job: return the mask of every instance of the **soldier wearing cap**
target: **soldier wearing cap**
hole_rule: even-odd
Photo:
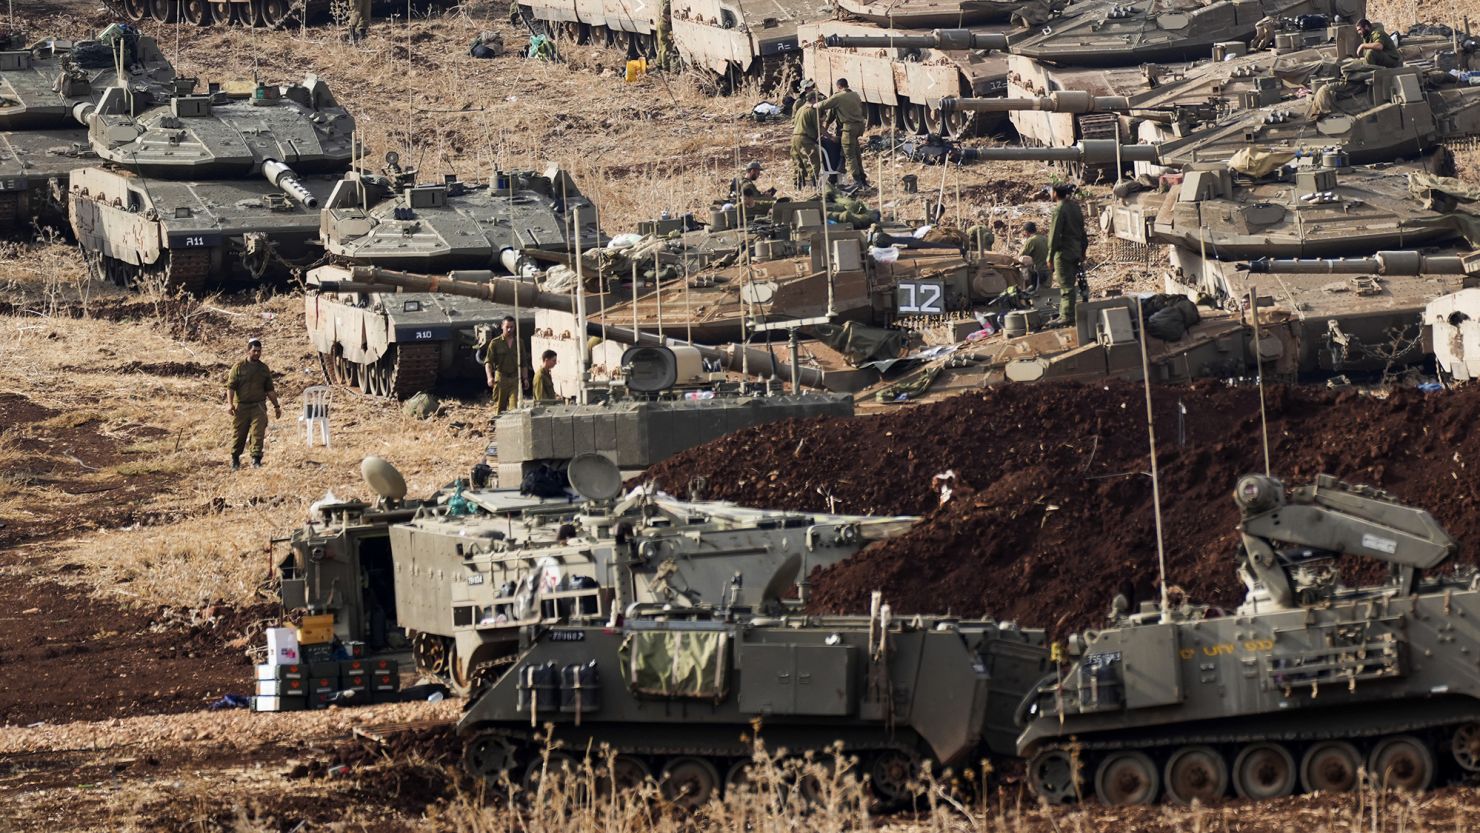
[[[791,151],[795,182],[798,188],[806,189],[814,184],[821,174],[819,139],[820,132],[818,111],[809,105],[817,100],[815,84],[809,80],[803,84],[799,101],[794,109]]]
[[[268,420],[266,402],[271,401],[277,418],[281,418],[282,412],[269,368],[261,361],[262,345],[260,338],[248,339],[246,357],[233,365],[226,378],[226,401],[233,420],[233,439],[231,465],[233,470],[240,468],[240,458],[250,435],[250,451],[253,467],[261,467],[264,439]]]
[[[730,198],[731,202],[743,202],[747,214],[764,214],[770,211],[774,203],[775,187],[763,191],[755,184],[762,170],[761,162],[752,160],[747,165],[742,176],[732,180]]]
[[[813,105],[824,118],[826,125],[836,121],[840,127],[841,141],[848,171],[856,187],[868,187],[869,183],[861,160],[860,139],[867,126],[867,116],[863,100],[857,93],[851,90],[847,79],[839,78],[835,83],[837,92],[824,101]]]

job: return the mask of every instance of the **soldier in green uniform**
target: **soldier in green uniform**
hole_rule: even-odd
[[[372,17],[371,12],[371,0],[349,0],[348,19],[348,37],[353,42],[359,42],[366,38],[368,31],[368,27]]]
[[[261,466],[265,433],[268,420],[266,405],[269,400],[273,404],[277,418],[281,418],[282,412],[269,368],[261,361],[262,344],[259,338],[249,338],[246,357],[233,365],[226,379],[226,401],[233,420],[233,438],[231,465],[233,470],[240,468],[240,458],[250,436],[250,454],[254,466]]]
[[[1083,261],[1087,240],[1082,210],[1073,196],[1074,186],[1066,184],[1053,185],[1054,206],[1047,241],[1048,252],[1053,264],[1055,284],[1061,294],[1058,317],[1049,322],[1049,326],[1071,326],[1075,324],[1076,278]]]
[[[662,0],[655,22],[656,52],[656,60],[659,67],[666,71],[672,71],[678,68],[675,66],[677,55],[671,32],[671,0]]]
[[[493,393],[497,416],[516,407],[520,381],[519,374],[519,353],[515,319],[511,316],[505,316],[502,323],[502,331],[500,335],[491,339],[486,346],[483,357],[487,385]]]
[[[533,397],[536,402],[554,401],[559,399],[553,384],[551,373],[557,362],[557,353],[553,350],[545,350],[541,356],[541,365],[535,373],[533,383]]]
[[[742,176],[732,180],[731,186],[730,201],[738,203],[743,202],[747,218],[769,213],[775,202],[774,197],[776,192],[774,187],[763,191],[756,184],[762,170],[761,163],[753,160],[748,163]]]
[[[794,109],[791,143],[791,155],[795,173],[795,184],[800,189],[806,189],[814,185],[821,172],[818,141],[820,132],[818,111],[810,105],[816,102],[817,98],[815,89],[805,89]]]
[[[1357,31],[1363,42],[1357,47],[1358,55],[1365,63],[1378,67],[1395,68],[1402,65],[1402,59],[1395,43],[1380,25],[1375,25],[1364,17],[1357,24]]]
[[[1035,282],[1040,284],[1049,274],[1049,251],[1047,239],[1039,230],[1035,222],[1030,221],[1024,224],[1023,231],[1026,237],[1019,251],[1019,256],[1031,259],[1035,277]]]
[[[867,125],[867,119],[863,101],[859,95],[850,89],[846,79],[840,77],[836,82],[837,92],[824,101],[813,105],[825,117],[828,123],[835,121],[841,126],[841,139],[848,172],[857,187],[868,187],[869,183],[861,160],[860,139]]]

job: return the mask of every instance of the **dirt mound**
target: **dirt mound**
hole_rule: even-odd
[[[653,469],[652,478],[673,488],[702,481],[706,498],[793,509],[926,514],[919,527],[815,576],[811,604],[818,612],[864,611],[871,590],[882,590],[896,611],[988,614],[1060,631],[1099,623],[1116,591],[1138,600],[1155,598],[1157,562],[1143,389],[1133,383],[1005,387],[878,417],[793,421],[749,429],[686,452]],[[1271,388],[1266,393],[1273,472],[1290,484],[1305,483],[1321,472],[1391,490],[1402,500],[1430,509],[1461,544],[1461,562],[1480,562],[1480,483],[1468,463],[1480,460],[1480,435],[1466,430],[1480,411],[1480,389],[1430,395],[1405,388],[1386,398],[1308,388]],[[1258,393],[1253,388],[1206,384],[1153,390],[1169,578],[1196,600],[1227,606],[1243,596],[1233,569],[1237,510],[1229,495],[1238,475],[1263,470]],[[951,497],[943,506],[932,478],[949,470]]]

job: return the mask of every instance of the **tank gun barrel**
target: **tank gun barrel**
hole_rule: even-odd
[[[285,192],[293,199],[307,208],[317,208],[319,204],[318,200],[298,178],[289,166],[277,160],[270,159],[263,162],[262,173],[268,181]]]
[[[825,38],[825,44],[830,47],[859,48],[903,48],[907,49],[930,48],[948,51],[985,50],[1007,51],[1008,39],[1005,34],[973,32],[967,29],[936,29],[927,34],[899,35],[883,34],[879,35],[839,34],[830,35]]]
[[[324,291],[366,291],[364,287],[388,287],[401,291],[442,293],[485,300],[494,303],[575,313],[576,300],[567,295],[540,291],[533,283],[484,271],[453,272],[445,276],[424,275],[370,266],[357,265],[352,267],[323,266],[309,272],[309,283]],[[772,376],[791,377],[790,368],[766,350],[733,344],[718,347],[694,344],[628,328],[588,323],[588,334],[602,335],[615,341],[635,344],[692,346],[706,359],[720,362],[731,371],[747,370],[751,375],[762,378]],[[826,388],[824,372],[813,368],[800,368],[794,383],[815,388]]]
[[[1123,96],[1093,96],[1085,91],[1057,91],[1045,97],[1009,98],[962,98],[946,97],[941,100],[941,112],[959,111],[982,112],[1043,111],[1045,112],[1083,114],[1107,112],[1125,112],[1131,109],[1128,98]]]
[[[1264,258],[1251,261],[1247,264],[1247,272],[1258,274],[1282,273],[1289,274],[1374,274],[1398,276],[1414,276],[1428,274],[1455,275],[1468,273],[1463,257],[1456,255],[1424,255],[1416,250],[1381,251],[1370,257],[1340,258],[1331,259],[1291,258],[1286,259]]]
[[[1160,162],[1160,151],[1158,145],[1142,144],[1119,145],[1115,140],[1104,139],[1100,140],[1086,140],[1075,145],[1060,147],[1030,147],[1016,146],[994,147],[976,149],[976,159],[991,161],[1036,161],[1099,164],[1112,164],[1118,161],[1129,162]]]

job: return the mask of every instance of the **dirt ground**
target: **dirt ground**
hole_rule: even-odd
[[[0,830],[507,830],[501,812],[468,802],[441,768],[455,759],[457,703],[390,705],[307,714],[264,715],[207,709],[225,694],[250,690],[246,647],[272,613],[259,591],[276,552],[269,539],[289,533],[319,496],[364,497],[357,462],[370,452],[390,458],[424,494],[480,462],[490,438],[488,411],[476,397],[446,400],[436,416],[420,421],[379,400],[335,394],[332,448],[305,446],[293,415],[302,390],[321,378],[303,331],[301,300],[290,291],[189,300],[126,293],[89,282],[75,249],[52,235],[0,243],[0,673]],[[364,141],[378,154],[396,149],[430,175],[487,176],[492,169],[563,164],[599,203],[607,230],[622,230],[659,212],[703,210],[744,159],[760,158],[771,181],[784,185],[787,125],[758,125],[746,117],[758,93],[713,99],[692,79],[655,76],[632,86],[618,78],[616,55],[571,49],[563,66],[507,57],[482,63],[463,55],[476,32],[491,28],[520,43],[500,4],[468,4],[439,17],[377,24],[366,47],[351,47],[329,28],[277,32],[149,26],[183,72],[221,81],[320,74],[358,117]],[[931,577],[961,590],[958,612],[988,608],[1008,616],[980,582],[987,570],[952,572],[941,567],[964,537],[981,536],[980,521],[956,510],[996,488],[1021,500],[1008,521],[1046,524],[1056,542],[1014,576],[1015,593],[1044,578],[1060,590],[1081,580],[1059,561],[1096,510],[1144,503],[1140,481],[1108,481],[1082,506],[1047,498],[1059,484],[1017,472],[1028,458],[1057,465],[1080,448],[1055,449],[1031,431],[1043,408],[1091,409],[1078,393],[1012,404],[1015,424],[994,429],[985,412],[1000,404],[970,399],[951,405],[937,439],[942,448],[980,447],[981,455],[961,462],[963,500],[938,511],[932,529],[865,563],[903,588],[922,575],[909,566],[934,549]],[[1453,787],[1369,818],[1366,798],[1303,798],[1258,809],[1234,803],[1192,815],[1165,810],[990,813],[971,822],[981,830],[1458,830],[1480,802],[1473,790]],[[772,505],[814,505],[824,484],[853,511],[896,505],[903,511],[930,511],[929,477],[952,460],[924,455],[898,467],[899,442],[881,441],[869,464],[819,469],[817,482],[792,480],[783,450],[838,441],[832,428],[804,425],[725,447],[754,479],[736,483]],[[231,473],[220,382],[251,334],[264,338],[286,412],[270,429],[266,468]],[[1401,399],[1403,409],[1291,395],[1277,415],[1289,425],[1275,449],[1304,475],[1350,451],[1337,440],[1306,453],[1307,409],[1342,408],[1386,434],[1432,419],[1461,432],[1468,421],[1426,400]],[[943,181],[948,215],[964,220],[980,209],[1018,224],[1048,213],[1035,195],[1052,174],[1044,167],[1014,164],[959,167]],[[1192,448],[1166,461],[1192,498],[1209,501],[1205,558],[1215,562],[1227,527],[1225,469],[1197,461],[1220,441],[1198,427]],[[1368,434],[1372,443],[1346,470],[1390,475],[1403,496],[1424,497],[1410,479],[1448,452],[1469,453],[1467,441],[1442,437],[1402,466],[1403,443]],[[14,9],[33,36],[95,30],[109,21],[96,3],[86,0],[31,0]],[[920,217],[928,194],[906,201],[894,185],[907,172],[939,184],[940,170],[884,160],[877,203],[891,216]],[[1100,450],[1095,472],[1134,465],[1134,407],[1098,429],[1128,439]],[[1227,410],[1218,432],[1246,432],[1247,392],[1204,392],[1198,415]],[[839,608],[857,603],[861,577],[845,568],[823,579],[819,599]],[[1154,288],[1155,271],[1123,266],[1097,272],[1096,288]],[[1057,624],[1067,627],[1103,605],[1101,587],[1085,587],[1065,600]],[[963,826],[960,817],[903,817],[888,822],[903,829]],[[876,435],[921,428],[914,413],[868,424]],[[1471,491],[1456,496],[1445,521],[1474,517]]]

